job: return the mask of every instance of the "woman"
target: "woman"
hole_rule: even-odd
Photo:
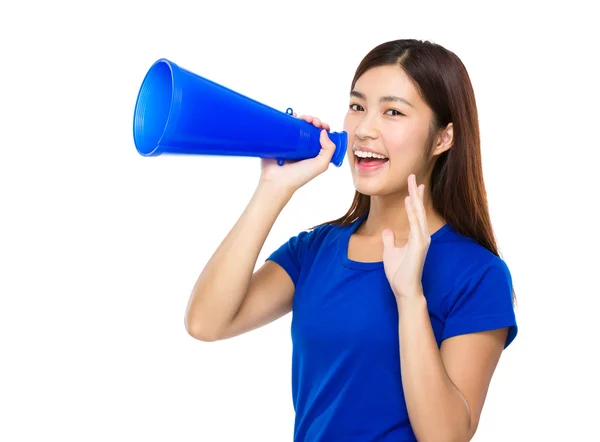
[[[413,40],[397,40],[375,47],[360,64],[350,87],[350,101],[344,125],[349,137],[347,156],[356,190],[355,200],[345,216],[296,235],[271,254],[259,270],[253,273],[260,250],[275,220],[296,190],[327,169],[336,146],[327,137],[328,125],[313,117],[303,117],[321,130],[321,152],[314,158],[278,166],[275,160],[263,160],[261,178],[250,203],[197,279],[186,311],[186,328],[192,336],[205,342],[230,338],[274,321],[292,310],[293,361],[292,386],[296,417],[294,435],[295,441],[469,441],[476,431],[487,390],[503,349],[511,343],[517,332],[510,271],[498,253],[489,217],[482,172],[477,112],[473,91],[467,72],[457,56],[437,44]]]

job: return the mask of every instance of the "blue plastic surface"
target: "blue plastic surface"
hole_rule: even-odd
[[[320,129],[298,118],[293,117],[290,107],[284,113],[182,68],[171,61],[163,58],[155,62],[146,74],[139,91],[135,106],[133,130],[134,141],[137,151],[144,156],[156,156],[164,153],[175,154],[242,156],[278,159],[280,165],[285,160],[299,160],[314,157],[320,152]],[[342,165],[347,147],[347,132],[328,132],[336,147],[331,163],[338,167]]]

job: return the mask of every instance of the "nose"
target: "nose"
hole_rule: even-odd
[[[365,139],[369,138],[373,139],[377,138],[378,132],[375,117],[365,112],[363,117],[358,125],[355,130],[355,135],[360,139]]]

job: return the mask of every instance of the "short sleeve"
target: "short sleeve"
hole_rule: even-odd
[[[512,285],[512,280],[510,272],[506,264],[501,258],[497,258],[477,272],[467,276],[454,293],[454,298],[449,300],[447,314],[442,336],[442,340],[458,335],[485,331],[502,328],[509,327],[509,331],[505,347],[509,346],[515,338],[518,330],[513,302]]]
[[[307,231],[301,232],[284,243],[269,256],[265,261],[270,260],[280,265],[289,275],[296,286],[302,266],[306,258],[308,252],[308,248],[313,232]]]

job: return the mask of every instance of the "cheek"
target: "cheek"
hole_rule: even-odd
[[[353,140],[356,127],[356,124],[353,118],[350,118],[347,114],[343,122],[343,130],[347,132],[348,133],[348,137],[349,143],[350,145],[350,140]]]
[[[385,144],[390,156],[390,160],[398,159],[402,162],[414,163],[420,159],[423,153],[427,134],[423,134],[420,128],[409,129],[411,128],[405,128],[406,130],[391,131],[385,134]]]
[[[342,130],[346,132],[348,136],[348,141],[346,155],[349,160],[354,156],[351,154],[353,143],[354,145],[355,133],[356,125],[352,118],[346,116],[343,123],[343,128]]]
[[[396,137],[392,143],[389,151],[390,161],[390,172],[394,178],[394,181],[405,182],[410,173],[417,173],[423,168],[423,149],[421,145],[413,140],[409,140],[404,138]]]
[[[385,147],[391,160],[403,159],[410,155],[411,150],[413,149],[411,140],[402,132],[398,131],[394,132],[391,132],[384,135],[384,141]]]

